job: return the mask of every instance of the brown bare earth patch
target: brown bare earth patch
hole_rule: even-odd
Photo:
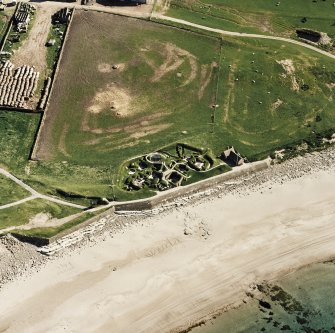
[[[45,44],[47,41],[48,36],[51,26],[51,17],[57,10],[57,8],[50,6],[40,6],[36,3],[34,4],[37,8],[35,15],[35,20],[31,29],[28,35],[28,38],[24,40],[21,46],[14,54],[11,60],[16,66],[21,66],[25,65],[34,66],[41,74],[46,68],[46,56],[47,52]]]
[[[139,143],[139,139],[141,139],[149,135],[155,134],[167,129],[174,124],[169,123],[161,124],[151,124],[151,122],[145,123],[141,122],[130,126],[126,126],[121,130],[130,135],[126,138],[115,141],[115,139],[113,135],[105,137],[92,140],[84,143],[90,145],[94,145],[99,144],[103,141],[108,139],[112,141],[105,143],[106,149],[102,148],[101,151],[109,151],[117,149],[135,146]]]
[[[189,52],[178,47],[170,43],[165,43],[165,49],[164,53],[165,59],[164,63],[156,69],[154,75],[151,80],[153,82],[157,82],[163,77],[167,74],[178,69],[186,60],[190,63],[191,71],[187,78],[181,86],[187,85],[193,81],[196,78],[198,66],[197,63],[197,58]]]
[[[204,92],[210,81],[212,76],[213,68],[217,67],[217,63],[215,62],[214,62],[210,65],[212,66],[205,65],[201,65],[200,77],[201,83],[198,93],[198,99],[201,100],[204,94]]]
[[[116,64],[100,63],[98,66],[98,71],[101,73],[110,73],[114,70],[123,71],[125,67],[125,64],[121,63],[122,64]],[[116,68],[113,68],[114,67]]]
[[[290,75],[294,75],[295,73],[295,68],[292,60],[290,59],[284,59],[286,60],[277,61],[277,63],[281,65],[286,73],[286,74]]]
[[[271,113],[275,112],[283,103],[283,101],[282,100],[278,98],[273,104],[272,102],[271,109]]]
[[[54,217],[49,213],[47,213],[41,212],[32,217],[27,224],[22,225],[15,228],[22,230],[28,230],[36,228],[47,227],[55,227],[60,226],[71,221],[72,220],[84,214],[84,212],[80,212],[60,219]]]
[[[67,152],[66,148],[66,144],[65,142],[66,136],[68,132],[70,126],[69,124],[65,124],[63,129],[59,140],[58,147],[59,151],[66,156],[68,157],[72,156]]]
[[[86,132],[89,132],[97,134],[113,134],[117,133],[122,132],[132,133],[136,131],[144,131],[146,126],[150,126],[158,120],[168,114],[159,112],[150,115],[135,119],[131,122],[126,125],[118,125],[107,128],[90,127],[89,122],[89,112],[86,112],[82,122],[81,129]],[[90,145],[97,144],[106,138],[102,138],[100,139],[96,139],[85,142],[85,144]],[[112,135],[110,138],[112,139]]]
[[[335,83],[329,83],[327,84],[326,84],[329,89],[335,89]]]
[[[142,127],[140,131],[136,130],[130,135],[130,138],[133,138],[138,139],[146,136],[149,135],[158,133],[170,127],[173,124],[159,124],[155,125]]]
[[[276,61],[276,62],[282,66],[285,72],[283,75],[283,77],[289,76],[291,79],[292,88],[290,88],[294,91],[299,91],[300,89],[300,88],[295,75],[295,68],[292,60],[290,59],[284,59],[286,60]]]
[[[249,146],[256,146],[256,145],[248,141],[241,140],[242,143]]]
[[[88,111],[94,114],[100,113],[108,108],[112,112],[119,117],[124,117],[132,115],[136,112],[136,108],[132,104],[132,99],[131,95],[127,89],[121,88],[114,84],[108,84],[105,88],[98,91],[88,107]]]
[[[145,126],[139,131],[134,131],[130,136],[131,138],[138,139],[151,134],[155,134],[160,132],[170,127],[173,124],[158,124],[160,125]]]
[[[232,66],[231,64],[229,75],[228,73],[228,89],[226,98],[226,102],[224,106],[224,115],[223,119],[224,123],[227,123],[229,116],[229,112],[231,104],[233,104],[234,100],[234,96],[232,93],[233,90],[235,86],[235,74],[234,76],[237,66],[237,65],[235,62]]]

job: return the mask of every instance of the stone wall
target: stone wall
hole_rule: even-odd
[[[37,160],[36,155],[36,150],[39,144],[41,131],[44,125],[46,114],[47,112],[49,99],[52,93],[53,87],[58,74],[61,61],[63,54],[64,46],[68,37],[68,33],[70,29],[73,17],[75,12],[75,8],[73,8],[71,17],[66,29],[61,47],[61,49],[56,66],[51,78],[51,82],[49,86],[49,91],[44,103],[45,103],[45,111],[39,110],[43,112],[42,117],[37,133],[36,139],[34,142],[33,147],[31,151],[30,158],[32,160]]]
[[[131,202],[119,203],[115,204],[115,211],[136,211],[152,209],[156,206],[166,203],[179,197],[194,194],[194,193],[204,191],[212,187],[229,180],[234,179],[241,176],[250,174],[259,171],[263,170],[269,167],[270,162],[268,159],[262,161],[246,164],[242,167],[238,167],[230,171],[223,174],[200,181],[196,183],[185,186],[172,189],[165,192],[161,192],[154,197],[147,199],[139,200]]]

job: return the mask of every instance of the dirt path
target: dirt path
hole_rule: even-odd
[[[47,66],[46,61],[47,50],[45,45],[47,41],[48,36],[51,26],[51,16],[55,13],[56,9],[52,6],[42,6],[38,4],[34,4],[37,8],[35,15],[35,20],[26,40],[24,40],[21,46],[14,54],[12,58],[12,62],[17,66],[21,66],[25,65],[34,66],[38,72],[43,73]]]
[[[32,195],[28,197],[11,203],[0,206],[0,210],[8,208],[22,204],[28,201],[29,201],[33,200],[37,198],[37,197],[38,196]]]
[[[172,22],[181,24],[199,29],[217,33],[222,35],[251,38],[264,39],[274,40],[281,41],[301,46],[312,50],[316,52],[331,58],[335,60],[335,55],[311,45],[293,39],[281,37],[265,35],[257,34],[243,33],[223,30],[221,29],[217,29],[193,23],[185,20],[174,18],[156,13],[151,16],[154,18],[160,19]]]
[[[73,220],[78,217],[79,217],[86,213],[83,211],[60,219],[54,218],[48,214],[43,212],[39,213],[34,217],[27,223],[22,225],[5,228],[0,230],[0,235],[6,233],[10,232],[14,230],[30,230],[35,228],[56,227],[60,226]],[[21,200],[23,202],[24,200],[27,201],[34,199],[33,197],[30,197],[25,199]]]
[[[46,200],[63,205],[81,209],[85,209],[87,207],[79,205],[49,196],[42,194],[41,194],[19,179],[17,178],[7,171],[1,168],[0,169],[0,174],[1,174],[7,177],[26,190],[31,193],[31,196],[25,199],[14,202],[6,205],[0,206],[0,209],[3,209],[18,205],[19,205],[24,202],[38,198]]]
[[[242,33],[213,28],[197,24],[184,20],[170,17],[157,12],[152,13],[152,8],[154,1],[150,0],[148,5],[133,7],[104,6],[100,5],[86,6],[74,4],[65,4],[57,2],[42,2],[37,5],[41,8],[45,8],[48,11],[57,10],[64,7],[83,9],[109,13],[113,13],[136,18],[155,18],[177,23],[196,28],[221,34],[223,35],[240,37],[265,39],[282,41],[301,46],[315,51],[331,58],[335,59],[335,55],[303,42],[288,38],[258,34]],[[169,5],[169,0],[165,3]],[[163,7],[168,9],[168,5],[167,6]]]
[[[165,60],[163,64],[156,69],[154,75],[151,80],[153,82],[158,82],[162,77],[171,72],[179,68],[184,62],[185,62],[186,58],[190,65],[191,71],[189,75],[182,84],[181,86],[187,85],[193,81],[196,77],[198,68],[197,59],[194,55],[187,51],[181,48],[179,48],[175,45],[168,42],[165,46]]]

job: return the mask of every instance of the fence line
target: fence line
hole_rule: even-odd
[[[48,108],[49,104],[49,100],[51,96],[53,89],[55,80],[56,80],[58,74],[61,61],[63,54],[65,44],[68,37],[68,33],[70,29],[73,17],[75,12],[75,8],[73,8],[70,20],[66,28],[63,40],[61,45],[61,49],[59,54],[55,68],[52,74],[50,86],[48,95],[45,101],[45,108],[42,114],[42,117],[37,130],[37,134],[32,146],[31,153],[29,157],[30,160],[37,160],[36,153],[36,151],[38,147],[40,142],[41,134],[45,121],[46,115]]]

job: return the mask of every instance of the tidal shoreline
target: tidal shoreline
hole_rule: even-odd
[[[276,333],[284,331],[293,332],[330,332],[335,330],[333,311],[335,304],[334,298],[330,297],[334,292],[335,282],[334,278],[335,272],[335,261],[325,261],[327,262],[310,264],[282,277],[278,280],[263,283],[255,286],[255,290],[250,295],[250,299],[239,307],[235,309],[231,309],[191,330],[192,333],[222,333],[263,332]]]
[[[115,226],[107,225],[95,235],[50,259],[42,256],[35,258],[34,266],[20,266],[20,253],[5,254],[0,257],[0,277],[6,276],[6,259],[16,260],[23,278],[17,278],[18,274],[12,266],[9,277],[0,290],[0,331],[8,332],[59,332],[61,328],[81,332],[103,332],[113,327],[113,332],[137,331],[142,332],[185,332],[198,323],[217,315],[221,311],[240,304],[248,298],[246,294],[254,284],[275,279],[303,266],[335,257],[335,249],[332,245],[335,229],[330,221],[335,215],[333,189],[335,185],[335,148],[330,148],[322,152],[296,158],[257,173],[247,178],[239,179],[220,185],[201,194],[176,200],[174,207],[159,214],[148,217],[133,217],[121,216],[116,219],[122,222],[123,227],[116,230]],[[20,323],[17,319],[19,312],[24,314]],[[93,320],[87,321],[85,314],[90,313]]]

